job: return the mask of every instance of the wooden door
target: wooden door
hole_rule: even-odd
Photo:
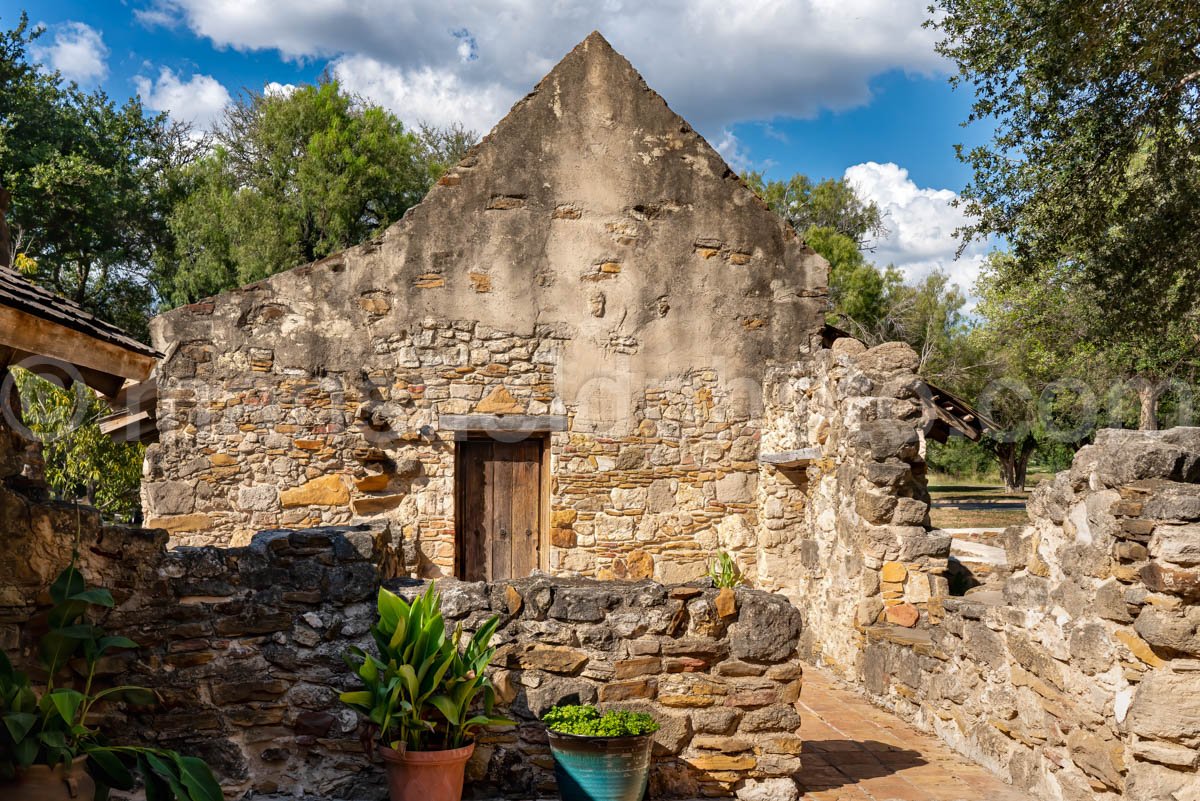
[[[528,576],[539,566],[542,441],[535,439],[512,443],[481,439],[458,442],[456,458],[456,573],[460,579],[491,581]]]

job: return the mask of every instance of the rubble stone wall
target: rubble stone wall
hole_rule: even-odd
[[[761,522],[757,586],[784,593],[804,612],[804,656],[852,679],[857,675],[862,653],[864,627],[881,623],[906,628],[924,628],[936,621],[947,586],[945,576],[950,537],[930,528],[922,438],[922,411],[916,353],[904,343],[888,343],[868,349],[856,339],[838,338],[830,348],[816,349],[789,368],[775,371],[765,396],[769,399],[761,450],[764,454],[808,450],[808,459],[792,470],[764,466],[759,495]]]
[[[262,532],[244,547],[166,547],[166,532],[101,526],[94,513],[68,507],[44,504],[0,485],[0,516],[7,527],[0,564],[0,642],[19,664],[30,664],[47,605],[46,589],[79,543],[81,567],[91,581],[110,588],[117,604],[102,622],[112,632],[132,637],[142,648],[105,658],[100,682],[141,684],[155,689],[161,702],[151,709],[105,709],[104,727],[119,737],[139,737],[207,759],[233,798],[247,791],[360,799],[385,797],[382,768],[370,765],[361,751],[355,714],[340,705],[336,695],[352,685],[342,655],[350,644],[367,647],[380,584],[410,596],[424,589],[421,581],[390,578],[398,569],[387,528],[354,527]],[[498,584],[440,582],[447,621],[471,630],[493,613],[501,616],[494,676],[503,708],[520,725],[484,735],[468,768],[472,797],[553,793],[552,762],[538,716],[558,702],[580,702],[651,711],[663,726],[656,736],[652,791],[656,797],[732,796],[796,799],[801,747],[797,707],[803,673],[797,658],[801,615],[781,596],[745,589],[723,593],[703,586],[537,577]]]
[[[1033,492],[1028,526],[1009,528],[1005,536],[1010,575],[999,590],[989,585],[945,601],[942,622],[924,632],[870,627],[859,680],[874,698],[1039,798],[1079,801],[1190,801],[1200,797],[1200,429],[1174,429],[1162,432],[1105,431],[1077,454],[1072,467]]]
[[[371,243],[166,314],[151,323],[155,344],[166,354],[158,373],[160,442],[148,453],[144,498],[147,519],[181,544],[245,545],[258,529],[389,521],[410,574],[451,575],[454,567],[454,437],[446,416],[469,414],[565,418],[566,429],[549,434],[549,506],[543,568],[559,574],[679,581],[696,578],[716,547],[739,552],[753,565],[758,446],[765,367],[791,362],[821,330],[828,266],[732,172],[715,151],[647,87],[630,65],[596,35],[578,47],[404,218]]]

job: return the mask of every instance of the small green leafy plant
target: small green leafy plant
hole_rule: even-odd
[[[731,555],[727,552],[721,550],[708,566],[708,575],[716,588],[735,588],[745,583],[744,577]]]
[[[54,604],[48,615],[49,628],[39,641],[39,661],[47,679],[39,693],[25,673],[16,671],[7,656],[0,652],[0,783],[18,779],[23,771],[34,765],[54,766],[69,763],[81,756],[87,756],[87,770],[97,784],[96,801],[104,801],[112,788],[126,791],[135,788],[135,773],[140,773],[147,801],[223,801],[222,791],[205,762],[164,749],[109,744],[91,722],[96,705],[103,701],[123,701],[143,707],[156,701],[150,689],[126,684],[97,691],[93,687],[98,660],[111,651],[139,647],[129,638],[108,635],[91,620],[96,610],[113,607],[113,598],[106,589],[88,587],[74,563],[58,576],[49,591]],[[72,680],[74,669],[69,663],[83,664],[82,680]]]
[[[552,732],[593,737],[618,737],[650,734],[659,730],[660,726],[649,713],[624,710],[609,710],[602,715],[594,705],[565,705],[552,708],[543,716],[542,721]]]
[[[468,744],[482,726],[513,725],[512,721],[493,716],[495,691],[485,671],[495,652],[489,645],[500,619],[492,616],[467,640],[460,624],[448,638],[437,592],[432,581],[426,592],[409,603],[385,588],[380,588],[377,602],[379,619],[371,630],[378,656],[352,646],[343,657],[362,685],[362,689],[341,693],[340,700],[366,717],[374,731],[372,740],[394,749],[421,751],[458,748]]]

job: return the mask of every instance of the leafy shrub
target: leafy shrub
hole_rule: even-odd
[[[118,443],[100,431],[98,420],[110,411],[106,403],[81,384],[63,388],[29,371],[18,368],[12,371],[20,399],[22,422],[41,440],[46,480],[56,498],[69,501],[82,499],[99,510],[106,519],[121,522],[133,522],[140,514],[140,493],[144,448],[140,443]]]
[[[657,731],[661,727],[649,713],[624,710],[609,710],[602,715],[594,705],[565,705],[552,708],[543,716],[542,720],[550,730],[557,733],[596,737],[617,737],[649,734]]]

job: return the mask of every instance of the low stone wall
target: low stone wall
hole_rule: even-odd
[[[1132,801],[1196,801],[1200,788],[1200,429],[1176,429],[1164,432],[1103,431],[1077,455],[1073,467],[1033,492],[1029,526],[1010,528],[1006,535],[1009,577],[1003,586],[944,600],[944,620],[927,631],[869,627],[860,679],[872,697],[1039,798],[1090,801],[1123,798]]]
[[[156,689],[162,702],[153,709],[109,709],[104,726],[124,737],[137,736],[208,759],[234,798],[248,791],[363,799],[383,797],[382,771],[361,754],[356,716],[336,700],[352,679],[340,656],[350,644],[367,645],[380,583],[411,596],[423,590],[422,582],[389,578],[397,568],[387,529],[361,527],[262,532],[245,548],[165,548],[165,532],[100,527],[92,514],[83,514],[80,527],[81,565],[92,581],[111,588],[117,605],[104,622],[111,632],[130,635],[142,648],[104,660],[102,681],[139,683]],[[493,613],[501,616],[494,676],[504,708],[520,725],[484,736],[469,767],[470,793],[480,797],[553,792],[552,763],[538,716],[556,703],[574,701],[651,711],[663,726],[656,738],[652,791],[658,797],[732,796],[795,798],[800,748],[796,706],[802,672],[795,653],[800,634],[799,612],[782,597],[748,589],[724,594],[706,587],[537,577],[503,584],[442,582],[443,608],[449,623],[472,629]],[[0,487],[0,508],[12,526],[0,567],[0,639],[21,659],[31,662],[48,583],[70,558],[73,509],[32,503]]]

